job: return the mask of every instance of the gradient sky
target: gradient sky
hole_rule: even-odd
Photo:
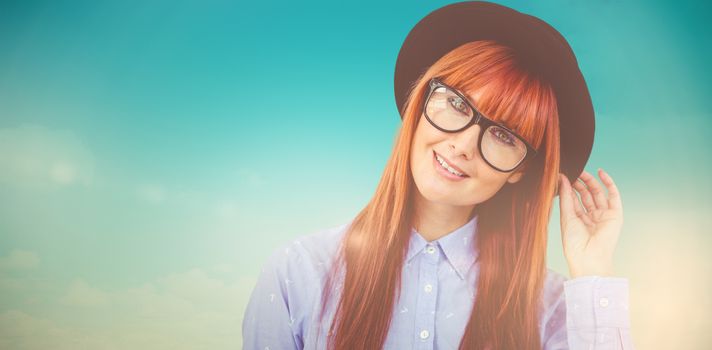
[[[0,349],[150,349],[240,348],[242,312],[266,256],[287,240],[348,221],[368,202],[380,177],[400,123],[393,97],[393,70],[400,45],[415,22],[447,1],[272,2],[136,1],[3,1],[0,5]],[[705,311],[712,310],[711,210],[712,112],[708,99],[712,91],[711,5],[703,1],[607,1],[495,1],[541,18],[559,30],[572,46],[588,84],[597,116],[595,142],[587,170],[606,169],[618,184],[624,203],[625,222],[615,259],[618,274],[630,278],[633,337],[639,349],[706,349],[712,347],[712,322]],[[568,276],[555,209],[550,227],[549,267]]]

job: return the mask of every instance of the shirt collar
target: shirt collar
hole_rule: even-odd
[[[429,243],[435,246],[439,246],[447,259],[460,278],[464,280],[466,272],[477,259],[478,254],[476,248],[475,236],[477,227],[477,220],[478,216],[476,215],[463,225],[451,232]],[[413,257],[419,253],[423,252],[425,247],[428,243],[419,232],[412,227],[407,258],[406,262],[409,264]]]

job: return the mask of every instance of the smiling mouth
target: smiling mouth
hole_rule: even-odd
[[[434,151],[433,152],[435,159],[442,167],[444,169],[450,173],[461,178],[465,178],[469,177],[468,175],[461,172],[455,169],[447,163],[448,162]]]

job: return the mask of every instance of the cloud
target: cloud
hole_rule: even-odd
[[[23,250],[19,250],[15,249],[6,256],[0,257],[0,270],[30,270],[36,268],[40,263],[39,256],[35,252]]]
[[[135,190],[139,198],[147,202],[156,204],[163,203],[166,197],[166,192],[163,186],[155,184],[148,184],[140,186]]]
[[[69,288],[67,292],[60,300],[63,304],[76,306],[87,307],[106,306],[109,302],[109,296],[104,292],[97,288],[90,287],[85,281],[79,279],[74,281]]]
[[[78,340],[89,348],[105,348],[102,344],[93,339],[83,338],[81,332],[57,325],[54,321],[44,318],[30,315],[22,311],[16,310],[8,310],[0,314],[0,348],[5,349],[54,349],[58,350],[71,349],[76,349],[77,341]]]
[[[194,268],[170,274],[130,288],[111,290],[94,286],[81,278],[71,282],[55,300],[57,304],[50,307],[52,311],[46,315],[13,308],[0,314],[0,348],[25,349],[61,349],[90,348],[115,349],[148,348],[152,349],[239,348],[241,341],[241,320],[251,289],[256,281],[254,277],[237,277],[235,268],[230,264],[224,263],[205,268]]]
[[[56,182],[63,185],[68,185],[73,183],[77,178],[77,170],[74,165],[70,163],[56,162],[51,166],[50,170],[50,178]]]
[[[26,124],[18,127],[0,129],[0,166],[3,170],[0,174],[0,183],[4,183],[14,186],[34,187],[55,186],[89,185],[93,182],[94,168],[93,156],[89,149],[73,131],[62,129],[49,129],[39,125]]]

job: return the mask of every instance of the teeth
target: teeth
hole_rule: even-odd
[[[458,172],[453,168],[450,166],[441,158],[436,154],[436,160],[446,169],[450,172],[458,176],[463,177],[464,177],[464,174]]]

